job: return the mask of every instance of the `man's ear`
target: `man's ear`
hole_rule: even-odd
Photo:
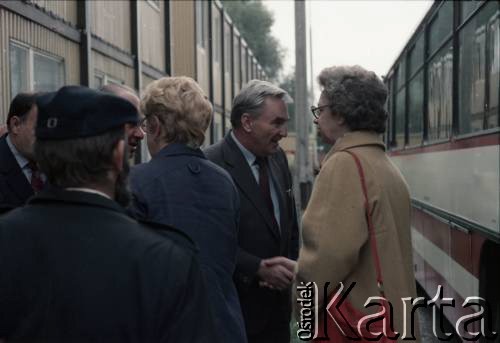
[[[125,140],[121,139],[116,145],[113,151],[113,165],[116,171],[121,172],[123,171],[124,161],[127,157],[126,155],[125,157]]]
[[[22,122],[20,117],[14,115],[10,118],[9,123],[10,125],[9,132],[15,134],[19,134],[19,130]]]
[[[246,113],[243,113],[241,117],[241,122],[243,130],[248,133],[252,131],[253,123],[253,119],[252,119],[250,114]]]
[[[148,125],[147,131],[146,133],[156,139],[160,138],[161,134],[162,134],[161,130],[161,126],[159,120],[156,116],[153,115],[146,120],[148,120],[147,127]]]

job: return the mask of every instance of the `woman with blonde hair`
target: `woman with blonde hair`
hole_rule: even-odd
[[[173,226],[191,237],[198,248],[200,260],[211,301],[211,308],[216,325],[219,329],[219,342],[245,342],[245,330],[236,289],[232,279],[236,261],[237,245],[237,231],[239,216],[239,198],[237,190],[229,174],[224,170],[206,159],[200,148],[205,138],[205,134],[212,116],[212,106],[198,84],[190,77],[166,77],[148,84],[141,101],[141,110],[145,117],[144,127],[148,148],[152,156],[152,161],[132,168],[130,180],[133,197],[132,213],[139,219]]]
[[[341,308],[345,316],[353,320],[354,333],[340,324],[342,331],[352,337],[357,336],[363,338],[381,330],[393,338],[397,332],[403,334],[404,328],[411,329],[404,321],[402,297],[415,297],[415,283],[412,265],[412,254],[410,228],[410,197],[407,185],[401,174],[387,156],[381,135],[385,130],[387,115],[384,105],[387,98],[387,89],[375,73],[366,70],[359,66],[342,66],[323,69],[318,78],[322,90],[318,106],[311,108],[322,139],[333,146],[324,159],[309,202],[303,217],[303,246],[299,253],[297,283],[316,282],[319,288],[318,305],[334,299],[336,287],[342,283],[344,292],[355,282]],[[380,306],[365,307],[365,302],[372,296],[386,298],[390,303],[382,301],[381,306],[394,309],[384,318],[386,326],[382,325],[382,320],[372,323],[372,328],[361,325],[361,330],[355,326],[366,315],[375,313]],[[328,316],[329,337],[336,342],[348,341]],[[330,287],[329,299],[323,299],[323,288],[329,281]],[[339,312],[331,311],[334,317]],[[388,337],[380,337],[383,342]]]

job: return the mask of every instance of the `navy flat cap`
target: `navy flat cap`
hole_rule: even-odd
[[[37,98],[38,116],[35,134],[38,139],[68,139],[88,137],[99,135],[128,123],[137,124],[138,120],[138,112],[134,105],[128,101],[117,96],[81,86],[64,86],[56,92],[46,93]]]

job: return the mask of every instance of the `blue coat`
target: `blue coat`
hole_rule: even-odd
[[[183,231],[193,239],[200,250],[200,261],[208,284],[215,324],[219,329],[221,342],[246,342],[245,328],[237,292],[232,278],[236,265],[239,212],[240,205],[238,192],[229,174],[223,169],[207,160],[200,149],[192,149],[183,144],[172,143],[162,149],[150,162],[133,167],[130,176],[130,182],[133,198],[131,211],[137,218],[157,222],[175,227]]]

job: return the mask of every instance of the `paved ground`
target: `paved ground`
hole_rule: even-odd
[[[422,343],[443,343],[438,338],[434,336],[432,326],[432,309],[419,309],[419,313],[420,317],[419,318],[420,322],[421,338]],[[447,332],[455,332],[452,326],[447,322],[445,326]],[[447,342],[456,343],[461,342],[454,337],[453,339]]]

